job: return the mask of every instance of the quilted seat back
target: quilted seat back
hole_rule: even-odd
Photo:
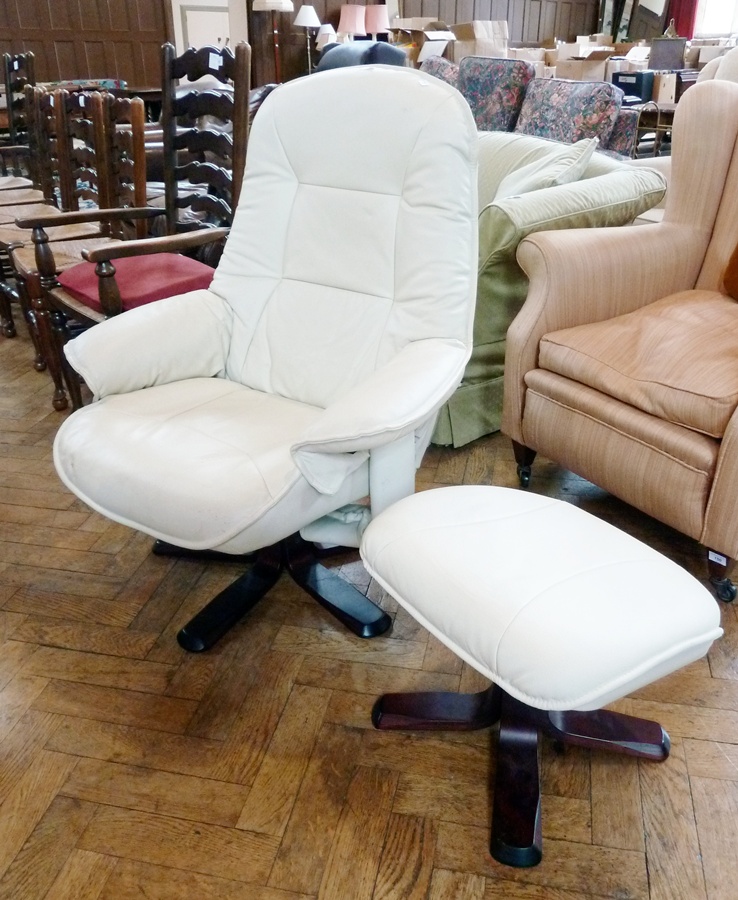
[[[529,62],[514,59],[467,56],[460,61],[458,87],[470,105],[478,128],[482,131],[512,131],[519,116],[528,85],[535,78],[535,69]]]
[[[541,79],[533,79],[528,87],[515,128],[517,132],[544,137],[566,143],[574,143],[584,138],[598,137],[602,145],[606,145],[614,126],[621,107],[622,91],[610,83],[600,82],[579,82],[560,79]]]
[[[331,70],[282,85],[267,98],[253,124],[241,197],[229,240],[210,289],[227,301],[234,313],[226,376],[256,389],[325,408],[412,342],[430,339],[470,341],[477,259],[476,180],[477,133],[469,108],[457,91],[438,79],[401,67],[363,66]],[[363,112],[365,127],[348,131],[343,123],[358,107]]]

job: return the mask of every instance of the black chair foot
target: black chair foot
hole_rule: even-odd
[[[181,647],[190,652],[202,652],[209,649],[248,613],[268,592],[278,580],[284,567],[278,547],[272,547],[261,553],[256,561],[246,573],[222,591],[182,628],[177,635],[177,640]]]
[[[296,583],[337,619],[356,635],[363,638],[371,638],[386,633],[392,625],[392,618],[357,589],[334,572],[317,561],[310,544],[297,535],[285,541],[286,566],[289,573]]]
[[[210,648],[253,608],[273,586],[285,569],[296,582],[301,587],[356,635],[365,638],[371,638],[387,632],[393,623],[391,617],[353,586],[338,575],[318,562],[312,552],[312,546],[297,535],[252,554],[238,556],[211,551],[192,551],[157,539],[153,546],[153,552],[157,555],[230,561],[250,561],[251,565],[248,571],[213,599],[181,629],[177,636],[178,644],[190,652],[201,652]]]

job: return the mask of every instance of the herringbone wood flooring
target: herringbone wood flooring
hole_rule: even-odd
[[[0,898],[264,900],[396,898],[443,900],[616,900],[726,900],[738,897],[738,859],[735,832],[738,815],[738,625],[735,606],[722,605],[726,635],[707,658],[617,704],[618,709],[658,719],[672,735],[670,760],[657,764],[544,745],[544,862],[532,870],[501,867],[488,857],[490,733],[432,735],[375,732],[368,719],[372,702],[382,691],[421,688],[477,690],[481,679],[376,590],[356,561],[343,564],[344,576],[364,586],[397,617],[391,635],[365,642],[346,633],[286,578],[249,618],[209,653],[189,656],[175,644],[176,629],[241,570],[238,565],[155,558],[147,537],[106,521],[75,500],[56,479],[51,460],[51,441],[63,414],[51,411],[49,378],[32,370],[30,341],[23,335],[0,343]],[[696,545],[541,459],[534,468],[532,489],[573,501],[635,534],[701,575],[703,559]],[[419,474],[419,486],[471,483],[517,484],[507,440],[496,435],[458,451],[431,449]]]

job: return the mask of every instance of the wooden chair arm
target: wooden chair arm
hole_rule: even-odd
[[[107,262],[115,259],[166,252],[177,252],[217,241],[226,238],[230,230],[227,226],[217,228],[206,228],[184,234],[159,237],[141,240],[124,241],[91,250],[83,250],[82,255],[85,260],[95,263]]]
[[[165,213],[164,208],[150,207],[129,207],[131,208],[97,209],[69,212],[57,212],[51,215],[42,215],[23,217],[18,217],[15,222],[17,227],[33,229],[64,225],[69,225],[100,221],[106,222],[135,220],[154,217]]]

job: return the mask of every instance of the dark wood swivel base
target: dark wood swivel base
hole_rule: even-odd
[[[221,592],[184,626],[177,635],[179,645],[191,652],[201,652],[210,648],[266,595],[285,571],[309,594],[353,633],[366,639],[386,633],[393,621],[385,612],[349,583],[319,562],[311,544],[303,540],[298,534],[248,556],[253,559],[247,572]],[[202,558],[236,560],[240,557],[208,551],[189,551],[157,540],[152,551],[158,555],[192,556]]]
[[[658,723],[605,710],[583,712],[571,711],[545,711],[527,705],[515,699],[495,685],[477,694],[429,693],[406,693],[386,694],[379,698],[372,711],[372,722],[376,728],[384,730],[476,730],[499,723],[499,738],[496,757],[490,853],[498,862],[515,867],[530,867],[538,864],[542,859],[541,802],[539,775],[539,734],[546,734],[557,741],[660,761],[668,757],[670,746],[669,737]]]

